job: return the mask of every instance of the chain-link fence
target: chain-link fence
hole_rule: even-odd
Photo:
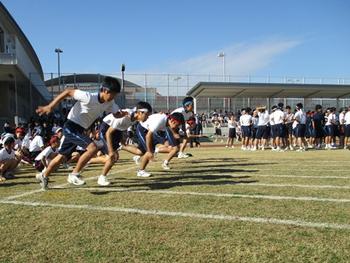
[[[124,91],[125,100],[122,100],[123,96],[120,97],[118,102],[126,107],[133,107],[137,101],[143,100],[149,102],[153,107],[155,111],[169,111],[181,106],[182,99],[185,97],[187,92],[199,82],[233,82],[256,83],[279,83],[312,84],[325,84],[350,85],[350,78],[311,78],[301,77],[247,76],[215,75],[209,74],[205,75],[195,74],[173,74],[129,73],[125,72]],[[326,107],[341,107],[350,105],[350,100],[346,99],[332,99],[274,98],[269,100],[262,98],[226,98],[213,97],[209,98],[198,98],[197,103],[197,113],[217,111],[235,111],[248,106],[253,108],[257,105],[272,105],[282,101],[286,105],[294,106],[299,102],[304,102],[306,109],[313,109],[316,104],[320,104]],[[64,89],[68,87],[75,87],[91,91],[97,90],[106,75],[116,77],[121,79],[121,74],[105,73],[97,74],[63,73],[59,79],[57,73],[45,73],[45,84],[52,98]],[[71,106],[72,100],[66,100],[66,106]]]

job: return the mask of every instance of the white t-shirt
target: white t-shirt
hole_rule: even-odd
[[[240,122],[241,126],[250,126],[252,121],[252,116],[248,114],[245,114],[240,117]]]
[[[28,134],[26,134],[22,142],[22,148],[24,148],[29,149],[30,143],[30,135]]]
[[[228,128],[236,128],[237,126],[237,122],[234,120],[229,119],[228,122]]]
[[[6,148],[4,148],[0,150],[0,161],[1,161],[9,159],[15,159],[15,153],[12,149],[10,153],[7,152]]]
[[[292,123],[293,122],[294,114],[292,112],[290,113],[285,112],[285,117],[286,123]]]
[[[273,115],[273,111],[269,116],[269,121],[271,126],[275,125]]]
[[[345,115],[342,111],[339,115],[339,124],[341,125],[345,124]]]
[[[130,116],[126,116],[119,118],[115,118],[113,114],[114,113],[111,113],[104,118],[103,121],[104,122],[114,129],[121,131],[126,131],[132,124],[132,122]]]
[[[299,110],[295,113],[294,117],[296,120],[295,122],[294,120],[293,127],[296,127],[297,124],[306,124],[306,117],[305,113],[301,110]]]
[[[22,140],[18,138],[16,139],[15,140],[15,144],[14,148],[15,150],[22,149]]]
[[[153,114],[149,116],[147,120],[144,122],[140,122],[141,125],[146,129],[152,132],[161,131],[166,131],[167,115],[162,113],[156,113],[158,114]]]
[[[176,109],[172,112],[170,113],[172,114],[176,112],[182,113],[184,117],[185,121],[189,120],[191,116],[192,117],[194,116],[193,112],[186,112],[184,108],[182,107]]]
[[[50,146],[46,147],[35,159],[37,161],[41,161],[45,156],[46,162],[47,166],[51,160],[49,157],[52,153],[58,153],[58,149],[54,150],[52,150],[54,149]]]
[[[280,109],[276,109],[272,114],[273,121],[275,125],[280,124],[282,124],[284,121],[284,111],[283,113]]]
[[[336,118],[336,117],[334,113],[330,113],[327,117],[326,126],[333,125],[334,122],[335,124]]]
[[[44,145],[43,139],[40,135],[36,135],[30,142],[29,148],[29,152],[33,152],[42,151],[42,148]]]
[[[264,126],[268,124],[269,122],[270,117],[268,111],[264,111],[266,112],[258,112],[258,118],[259,116],[258,122],[258,126]]]
[[[72,108],[69,113],[67,118],[77,124],[86,129],[88,129],[95,120],[104,112],[110,113],[111,112],[116,112],[120,109],[118,105],[113,100],[109,102],[101,103],[98,101],[99,96],[99,92],[91,93],[79,90],[75,90],[73,98],[77,101]]]
[[[346,125],[350,125],[350,111],[346,112],[344,119],[345,119],[345,123]]]

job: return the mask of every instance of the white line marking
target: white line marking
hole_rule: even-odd
[[[112,192],[120,192],[141,193],[154,194],[177,195],[184,195],[203,196],[226,197],[232,197],[257,199],[280,200],[288,200],[307,201],[326,202],[345,203],[349,203],[350,199],[339,199],[329,198],[307,197],[284,196],[262,195],[249,195],[239,194],[219,193],[197,192],[178,191],[158,190],[133,190],[126,188],[115,188],[99,187],[101,188],[95,187],[88,188],[76,188],[74,189],[89,191]]]
[[[4,198],[6,200],[12,200],[26,196],[32,195],[37,193],[44,192],[42,189],[37,189],[39,190],[34,190],[22,193],[22,194],[15,195]],[[119,170],[114,171],[116,172],[109,173],[109,176],[115,174],[123,172],[130,170],[135,169],[135,167],[130,167],[125,169]],[[69,183],[66,183],[58,185],[54,187],[51,188],[61,188],[70,185]],[[85,179],[85,181],[89,181],[97,179],[100,176],[95,176],[93,177],[89,177]],[[35,178],[35,176],[32,177]]]
[[[208,174],[208,176],[232,176],[233,180],[234,178],[238,178],[242,176],[257,177],[265,177],[284,178],[296,178],[315,179],[350,179],[350,176],[315,176],[291,175],[283,174],[279,175],[273,174],[263,174],[249,173],[251,174],[245,173],[247,174],[237,172],[237,174],[227,174],[223,173],[219,174]]]
[[[291,184],[276,184],[258,183],[249,183],[245,184],[243,183],[238,185],[249,186],[259,186],[278,187],[289,187],[294,188],[292,187],[299,188],[309,188],[324,189],[328,189],[326,188],[333,189],[350,189],[350,186],[343,186],[325,185],[309,185]]]
[[[21,205],[25,206],[42,207],[67,208],[68,209],[79,209],[95,211],[105,211],[110,212],[129,213],[136,214],[157,216],[178,217],[194,218],[219,220],[228,221],[239,221],[252,223],[284,225],[304,227],[315,228],[324,228],[346,230],[350,230],[350,225],[348,224],[324,223],[310,222],[299,220],[287,220],[272,218],[246,217],[231,215],[210,214],[206,214],[183,212],[169,211],[151,210],[137,209],[133,208],[111,207],[103,207],[87,205],[58,204],[53,203],[39,202],[27,202],[12,200],[0,200],[0,203],[4,204]]]

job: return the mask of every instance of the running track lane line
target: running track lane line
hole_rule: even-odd
[[[97,187],[92,187],[88,188],[73,188],[79,190],[91,191],[108,192],[118,192],[141,193],[154,194],[177,195],[187,195],[198,196],[221,197],[245,198],[256,199],[280,200],[308,201],[323,202],[350,203],[350,199],[321,198],[315,197],[302,196],[298,197],[294,196],[257,195],[232,194],[228,193],[219,193],[197,192],[179,191],[157,190],[133,190],[126,188],[119,188]],[[60,188],[55,188],[58,189]]]
[[[251,223],[268,224],[282,225],[313,228],[318,228],[325,229],[325,228],[341,230],[350,230],[350,225],[348,224],[325,223],[315,222],[310,222],[299,220],[287,220],[272,218],[248,217],[244,217],[232,215],[206,214],[183,212],[169,211],[153,210],[137,209],[133,208],[111,207],[103,207],[87,205],[58,204],[53,203],[41,202],[27,202],[12,200],[0,200],[0,204],[6,204],[27,206],[36,207],[48,207],[57,208],[74,209],[96,211],[113,212],[131,214],[137,214],[155,216],[176,217],[180,217],[196,219],[223,220],[221,221],[238,221]]]

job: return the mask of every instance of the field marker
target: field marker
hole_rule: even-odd
[[[272,218],[250,217],[246,217],[231,215],[210,214],[206,214],[183,212],[170,211],[152,210],[139,209],[133,208],[111,207],[103,207],[88,205],[59,204],[43,202],[28,202],[12,200],[0,200],[0,203],[5,204],[18,205],[36,207],[50,207],[57,208],[74,209],[96,211],[113,212],[131,214],[136,214],[156,216],[177,217],[217,220],[230,221],[238,221],[252,223],[269,224],[282,225],[303,227],[314,228],[325,228],[341,230],[350,230],[350,225],[348,224],[324,223],[310,222],[299,220],[287,220]]]
[[[307,197],[285,196],[263,195],[247,195],[241,194],[219,193],[197,192],[180,191],[160,190],[134,190],[127,188],[119,188],[97,187],[92,187],[88,188],[74,188],[80,190],[90,191],[111,192],[120,192],[141,193],[154,194],[177,195],[181,195],[204,196],[223,197],[246,198],[257,199],[280,200],[285,200],[308,201],[325,202],[346,203],[350,203],[350,199],[339,199],[329,198]]]

